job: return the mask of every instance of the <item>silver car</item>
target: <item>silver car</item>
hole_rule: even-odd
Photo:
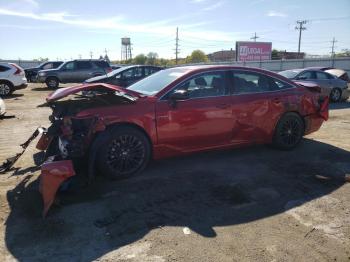
[[[341,79],[340,79],[333,75],[323,71],[315,69],[295,69],[291,70],[287,70],[278,73],[292,80],[310,81],[320,85],[322,94],[329,96],[333,102],[337,102],[348,99],[350,95],[349,87],[347,82]]]

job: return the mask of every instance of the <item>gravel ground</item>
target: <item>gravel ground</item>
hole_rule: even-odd
[[[298,148],[289,152],[282,152],[263,146],[216,152],[205,153],[154,162],[141,174],[125,180],[111,182],[99,176],[93,185],[87,186],[77,183],[76,190],[61,196],[61,205],[52,209],[47,219],[41,219],[40,214],[42,206],[40,196],[37,191],[39,170],[34,164],[33,156],[38,156],[33,143],[11,171],[0,176],[0,261],[251,261],[350,261],[350,183],[344,182],[344,177],[350,173],[350,102],[331,105],[330,118],[319,131],[306,137]],[[27,89],[16,92],[12,97],[5,99],[9,115],[16,115],[13,119],[0,120],[0,162],[20,150],[19,145],[39,126],[48,124],[49,108],[36,108],[50,91],[39,84],[30,84]]]

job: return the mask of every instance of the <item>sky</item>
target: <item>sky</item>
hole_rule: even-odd
[[[58,1],[46,0],[0,0],[0,59],[33,59],[43,57],[52,60],[65,60],[90,57],[90,51],[95,59],[106,52],[112,60],[119,60],[121,55],[121,37],[131,37],[133,56],[142,53],[156,52],[162,58],[174,58],[176,27],[179,27],[179,57],[185,57],[197,48],[207,53],[235,48],[235,41],[250,41],[255,32],[258,37],[257,41],[272,42],[272,47],[279,50],[297,51],[299,33],[295,28],[297,20],[308,20],[302,33],[301,51],[315,55],[325,55],[330,54],[333,36],[336,40],[335,49],[336,53],[350,46],[350,0],[244,0],[149,0],[145,1],[135,0],[129,1],[107,0],[62,0]]]

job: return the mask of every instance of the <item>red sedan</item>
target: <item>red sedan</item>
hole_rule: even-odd
[[[286,150],[294,148],[301,140],[304,135],[317,131],[328,117],[328,98],[321,97],[319,88],[309,83],[293,82],[282,76],[265,70],[244,67],[222,66],[192,66],[173,68],[161,71],[132,85],[128,89],[106,84],[85,84],[57,90],[47,98],[47,104],[54,110],[50,118],[52,124],[43,135],[38,144],[38,148],[46,151],[46,155],[52,161],[42,165],[41,188],[45,202],[46,212],[60,183],[74,174],[74,165],[84,158],[91,179],[97,171],[113,178],[128,176],[145,168],[150,160],[201,151],[225,148],[233,148],[253,144],[266,144],[271,143],[278,148]]]

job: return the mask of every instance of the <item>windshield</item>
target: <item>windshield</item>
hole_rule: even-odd
[[[131,90],[148,95],[153,95],[157,93],[163,89],[165,87],[178,78],[184,75],[189,69],[187,68],[170,68],[172,69],[168,69],[160,71],[148,77],[143,79],[128,87],[127,89]]]
[[[295,77],[295,76],[301,72],[301,70],[289,70],[285,71],[279,72],[279,74],[287,78],[291,79]]]

